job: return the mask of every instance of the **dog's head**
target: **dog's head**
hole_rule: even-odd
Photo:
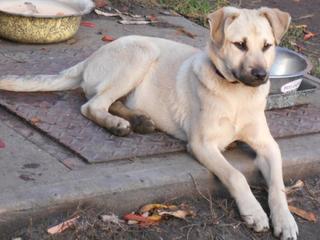
[[[211,39],[209,51],[209,54],[216,67],[227,80],[233,82],[237,81],[249,86],[255,87],[268,82],[268,75],[275,57],[275,46],[279,43],[289,26],[291,18],[289,14],[278,9],[274,9],[263,7],[257,10],[239,9],[232,7],[224,7],[208,15],[210,27],[210,35]]]

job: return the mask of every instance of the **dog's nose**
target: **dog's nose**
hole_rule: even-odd
[[[252,76],[253,76],[258,80],[265,80],[265,79],[267,75],[267,73],[265,69],[261,68],[253,68],[251,71]]]

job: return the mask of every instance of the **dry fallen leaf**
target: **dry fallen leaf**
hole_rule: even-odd
[[[180,27],[176,29],[177,33],[183,34],[191,38],[195,38],[197,35],[188,31],[182,27]]]
[[[160,217],[161,216],[166,215],[173,216],[177,218],[184,219],[188,216],[194,216],[194,215],[193,211],[187,210],[178,210],[176,211],[171,211],[173,212],[167,211],[165,211],[159,212]]]
[[[170,16],[182,16],[173,10],[163,10],[165,11],[160,11],[160,14]]]
[[[135,220],[129,220],[127,221],[128,225],[132,225],[140,223],[139,222]]]
[[[173,216],[182,219],[186,218],[188,216],[195,216],[194,212],[188,209],[185,209],[186,205],[181,204],[180,206],[164,204],[153,203],[151,204],[147,204],[140,208],[139,213],[140,214],[132,213],[128,214],[124,216],[124,218],[127,222],[129,224],[139,224],[139,226],[143,227],[147,227],[151,225],[157,224],[166,216]]]
[[[110,13],[106,12],[96,9],[94,10],[97,15],[100,15],[108,17],[112,17],[119,16],[119,13]]]
[[[110,42],[115,40],[114,37],[113,37],[110,35],[105,34],[101,39],[101,40],[106,42]]]
[[[308,212],[302,209],[289,205],[288,207],[289,207],[290,212],[291,212],[304,219],[312,222],[316,222],[317,220],[316,215],[312,212]]]
[[[94,0],[95,6],[98,8],[102,8],[108,5],[108,1],[106,0]]]
[[[160,221],[162,218],[160,215],[154,214],[156,215],[148,216],[147,219],[151,221],[156,222]]]
[[[129,25],[142,25],[149,24],[152,22],[148,20],[120,20],[119,22],[120,24]]]
[[[296,43],[291,41],[290,44],[295,47],[298,52],[302,52],[306,49],[304,47],[299,44]]]
[[[312,32],[308,31],[307,31],[304,36],[304,41],[307,41],[314,37],[316,34]]]
[[[96,26],[96,24],[92,22],[88,21],[83,21],[79,24],[82,26],[86,27],[95,28]]]
[[[1,138],[0,141],[0,149],[3,148],[5,148],[5,144],[3,140]]]
[[[292,26],[292,28],[301,28],[305,29],[309,26],[305,24],[298,24],[300,25],[296,25]],[[291,26],[289,27],[291,28]]]
[[[158,224],[158,223],[161,219],[161,216],[152,216],[146,217],[138,214],[130,213],[131,214],[126,214],[124,217],[125,220],[127,220],[127,223],[130,224],[138,224],[142,227],[146,227],[151,225]]]
[[[131,213],[127,214],[123,217],[123,218],[128,221],[132,220],[140,222],[148,222],[148,221],[147,217],[142,216],[137,214]]]
[[[111,222],[119,225],[120,224],[124,222],[123,220],[119,219],[119,217],[117,215],[113,214],[109,215],[101,215],[100,217],[103,222]]]
[[[52,235],[55,234],[60,233],[71,227],[75,224],[77,220],[80,216],[75,216],[77,217],[72,218],[61,223],[57,225],[47,229],[47,232]]]
[[[38,12],[37,8],[33,3],[29,2],[24,2],[25,5],[30,12],[31,10],[31,13],[39,13],[39,10]]]
[[[147,19],[153,22],[157,21],[157,17],[154,15],[150,15],[145,17],[147,18]]]
[[[145,205],[142,207],[141,207],[139,211],[142,213],[148,212],[155,209],[161,209],[159,208],[168,209],[176,209],[178,208],[174,205],[159,204],[155,203],[156,204],[149,204]]]
[[[32,117],[30,121],[31,121],[32,124],[36,124],[41,122],[41,120],[37,117]]]
[[[76,38],[72,38],[66,41],[66,43],[70,45],[71,45],[75,44],[78,40]]]
[[[299,180],[294,184],[285,188],[286,195],[287,194],[294,192],[303,188],[304,184],[305,183],[301,180]]]

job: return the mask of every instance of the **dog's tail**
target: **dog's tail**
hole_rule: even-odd
[[[18,92],[22,91],[26,92],[43,91],[57,91],[74,89],[80,86],[82,79],[82,75],[85,67],[86,61],[83,61],[72,67],[62,71],[56,75],[33,75],[35,76],[27,75],[28,76],[9,75],[0,77],[0,89],[3,90],[14,91]]]

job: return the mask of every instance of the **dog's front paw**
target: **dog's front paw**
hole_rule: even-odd
[[[254,229],[254,231],[259,232],[263,232],[268,230],[269,228],[269,220],[267,215],[255,198],[249,205],[249,201],[245,204],[241,206],[239,204],[239,208],[241,216],[248,226]]]
[[[122,137],[127,136],[131,131],[131,127],[129,122],[124,119],[114,116],[113,117],[113,121],[111,125],[111,127],[108,127],[108,131],[114,135]],[[110,118],[108,124],[110,124]]]
[[[296,240],[299,230],[298,232],[298,227],[294,218],[288,209],[274,209],[271,214],[271,219],[273,224],[274,234],[275,236],[280,237],[281,237],[281,240]]]

